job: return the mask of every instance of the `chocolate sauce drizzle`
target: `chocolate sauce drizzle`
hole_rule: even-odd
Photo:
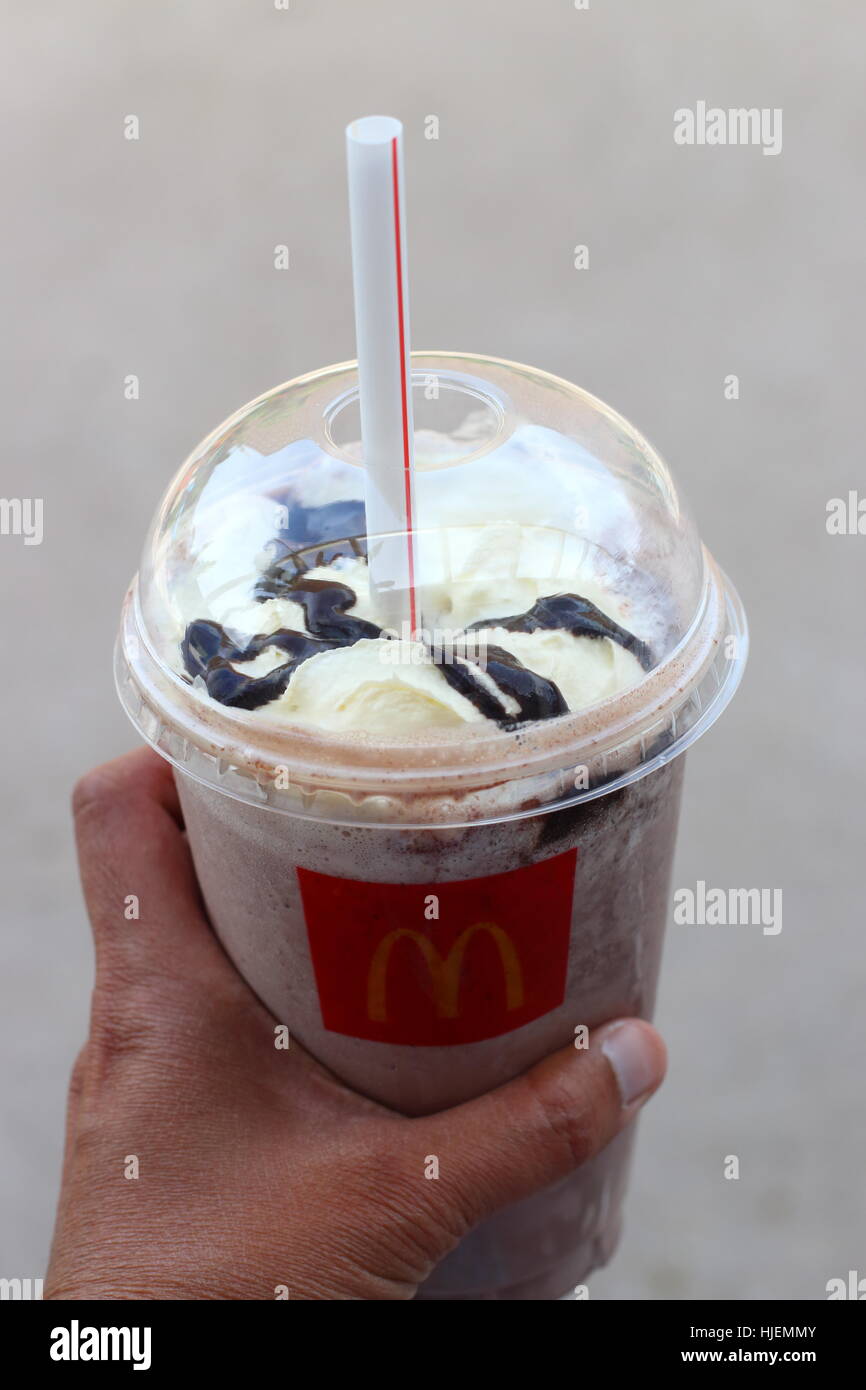
[[[334,580],[307,578],[302,574],[291,579],[276,597],[288,598],[303,607],[307,630],[312,636],[336,646],[352,645],[364,638],[378,638],[383,630],[373,623],[348,614],[347,610],[357,602],[356,592],[347,585]]]
[[[556,684],[527,668],[511,653],[495,645],[487,645],[484,649],[484,668],[499,690],[516,700],[519,712],[515,715],[508,712],[504,703],[480,679],[470,659],[461,658],[454,654],[450,660],[438,663],[443,676],[451,687],[468,699],[483,716],[496,722],[504,728],[510,728],[519,723],[548,718],[568,712],[568,706]]]
[[[574,594],[558,594],[553,596],[540,598],[525,614],[502,618],[486,618],[470,625],[467,631],[501,628],[511,632],[530,633],[540,630],[565,630],[573,635],[595,638],[608,638],[632,653],[645,671],[652,668],[653,658],[649,647],[606,615],[588,600]]]
[[[228,706],[252,710],[277,698],[285,691],[294,672],[301,663],[319,652],[354,644],[361,639],[379,637],[382,630],[371,622],[347,615],[346,610],[356,602],[356,593],[348,586],[339,582],[307,578],[301,573],[283,584],[279,595],[268,593],[265,597],[288,597],[303,607],[308,633],[282,628],[271,634],[258,634],[241,645],[218,623],[208,620],[197,620],[189,625],[182,643],[182,653],[186,670],[192,678],[202,677],[211,697]],[[259,678],[236,671],[231,663],[244,664],[272,646],[285,651],[290,658]]]
[[[384,635],[380,626],[347,613],[357,600],[354,590],[340,581],[308,578],[291,551],[275,561],[257,582],[253,595],[260,603],[272,598],[291,599],[303,608],[307,632],[284,628],[270,634],[258,634],[242,642],[219,624],[208,619],[190,622],[181,645],[184,664],[190,680],[203,679],[210,697],[229,707],[254,710],[282,696],[299,665],[318,653]],[[483,716],[505,728],[566,713],[569,707],[556,684],[528,668],[507,650],[493,644],[482,647],[483,667],[499,693],[517,702],[516,715],[480,675],[474,642],[463,656],[453,651],[445,660],[440,650],[431,646],[430,655],[451,687],[470,701]],[[591,638],[606,637],[632,652],[646,671],[653,665],[650,648],[585,599],[575,594],[561,594],[540,599],[524,614],[475,622],[466,631],[479,631],[496,627],[522,633],[556,629]],[[235,669],[271,647],[285,652],[287,659],[260,677],[241,673]]]
[[[301,663],[319,652],[335,648],[347,643],[322,640],[288,629],[281,629],[271,634],[254,636],[241,645],[218,623],[208,620],[196,620],[188,626],[181,647],[185,667],[191,679],[202,678],[211,697],[223,704],[235,708],[253,710],[277,698],[284,693],[294,672]],[[252,660],[263,651],[273,646],[285,651],[290,658],[258,678],[237,671],[231,663],[242,663]]]

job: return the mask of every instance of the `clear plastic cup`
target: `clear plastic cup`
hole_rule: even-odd
[[[739,682],[746,657],[747,629],[738,597],[701,542],[667,468],[648,443],[619,415],[572,384],[523,366],[474,356],[418,353],[412,359],[421,578],[430,611],[452,610],[457,628],[480,585],[503,595],[498,614],[516,612],[529,592],[569,591],[574,574],[594,593],[617,592],[654,657],[642,680],[586,708],[533,723],[416,730],[410,734],[288,726],[268,714],[220,705],[184,671],[180,642],[198,606],[226,625],[251,602],[255,577],[270,563],[303,568],[365,553],[356,364],[336,365],[277,388],[237,412],[193,453],[164,496],[125,604],[115,662],[122,704],[143,737],[173,764],[198,877],[215,931],[234,963],[264,1003],[315,1056],[359,1091],[410,1115],[442,1109],[495,1087],[608,1017],[652,1012],[667,906],[685,749],[718,717]],[[445,1299],[556,1298],[609,1258],[616,1244],[631,1136],[625,1135],[568,1180],[483,1224],[435,1272],[419,1296]],[[432,895],[439,918],[424,914]]]

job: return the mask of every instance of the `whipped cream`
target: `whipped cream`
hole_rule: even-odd
[[[608,636],[576,635],[564,627],[512,632],[499,622],[527,613],[539,599],[559,594],[578,594],[628,632],[634,632],[632,602],[607,590],[587,561],[585,547],[558,532],[505,524],[463,529],[444,549],[439,536],[421,549],[421,641],[404,632],[364,636],[348,645],[325,646],[300,660],[282,689],[249,712],[253,718],[281,724],[393,736],[446,727],[484,728],[492,718],[504,724],[524,717],[501,666],[488,669],[491,658],[513,657],[531,674],[556,687],[564,702],[554,712],[581,709],[635,685],[645,673],[638,656]],[[302,602],[292,597],[290,567],[284,593],[258,601],[252,594],[274,557],[259,553],[244,581],[208,583],[210,562],[185,592],[178,625],[219,625],[236,649],[232,671],[256,681],[286,665],[287,650],[264,639],[288,631],[315,637]],[[377,618],[365,559],[340,555],[332,563],[304,570],[303,580],[347,586],[354,600],[339,613],[375,625]],[[456,662],[471,679],[469,693],[444,668]],[[256,653],[242,659],[252,641]],[[253,508],[246,519],[262,520]]]

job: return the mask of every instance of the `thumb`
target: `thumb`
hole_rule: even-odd
[[[439,1158],[439,1181],[426,1185],[434,1200],[448,1203],[449,1214],[468,1229],[495,1211],[557,1182],[600,1151],[623,1129],[664,1079],[667,1049],[653,1026],[637,1018],[612,1021],[590,1033],[587,1049],[565,1048],[514,1080],[474,1100],[416,1123],[421,1127],[426,1150]]]

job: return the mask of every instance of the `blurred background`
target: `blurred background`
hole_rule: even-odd
[[[3,187],[6,197],[3,496],[44,498],[43,544],[1,535],[5,807],[0,869],[3,884],[0,1276],[42,1276],[53,1224],[68,1070],[85,1033],[92,960],[73,853],[67,798],[78,775],[136,743],[113,693],[110,658],[118,611],[156,501],[191,447],[234,408],[281,380],[354,354],[343,129],[354,116],[382,111],[404,120],[414,346],[456,348],[525,361],[580,383],[630,417],[670,462],[712,551],[734,577],[751,615],[753,650],[743,689],[722,721],[691,753],[674,885],[783,889],[783,930],[670,926],[657,1019],[671,1050],[669,1081],[644,1115],[621,1250],[589,1284],[594,1298],[822,1299],[827,1280],[864,1267],[864,954],[862,938],[864,536],[827,534],[826,504],[863,484],[864,135],[866,14],[856,0],[656,0],[534,1],[288,0],[77,1],[5,10]],[[696,105],[783,109],[783,148],[677,146],[672,113]],[[726,1155],[739,1156],[740,1180],[724,1180]],[[289,246],[290,269],[273,268],[277,244]],[[589,269],[574,269],[574,246],[589,247]],[[123,138],[127,116],[139,117],[139,140]],[[739,377],[739,399],[725,399],[728,375]],[[140,399],[125,398],[124,380],[136,375]]]

